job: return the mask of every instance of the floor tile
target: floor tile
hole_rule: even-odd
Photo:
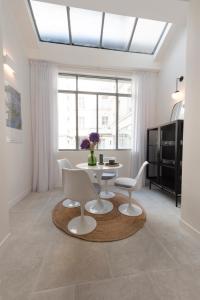
[[[91,243],[66,236],[66,239],[61,241],[56,244],[52,244],[48,253],[46,257],[39,277],[37,287],[36,285],[36,290],[40,290],[59,287],[75,284],[81,282],[94,280],[106,278],[110,278],[110,273],[104,249],[104,246],[99,243]]]
[[[188,300],[190,299],[195,300],[199,300],[200,290],[200,267],[195,267],[190,266],[186,267],[181,267],[177,269],[169,271],[161,272],[155,272],[150,274],[149,276],[154,288],[156,294],[160,300]]]
[[[28,300],[31,291],[38,274],[41,262],[41,260],[37,260],[37,261],[32,262],[31,261],[29,266],[23,266],[25,265],[15,267],[10,265],[6,268],[5,267],[3,268],[1,264],[0,266],[1,277],[0,290],[0,295],[2,298],[2,300]]]
[[[86,284],[78,285],[76,289],[76,300],[131,300],[135,299],[140,300],[158,300],[151,283],[147,276],[126,276],[128,277],[123,277],[115,279],[100,281]]]
[[[45,193],[32,193],[14,206],[14,207],[11,208],[11,212],[12,212],[21,211],[19,212],[26,211],[31,211],[40,210],[40,212],[43,208],[51,198],[52,197],[51,192],[47,192]]]
[[[176,261],[177,263],[182,264],[191,264],[200,263],[200,239],[196,238],[192,235],[184,228],[181,226],[179,217],[175,218],[173,214],[164,214],[162,215],[154,213],[155,214],[149,216],[146,224],[148,228],[152,233],[157,240],[163,245],[170,254]]]
[[[75,300],[75,287],[73,286],[69,286],[71,287],[66,287],[50,290],[43,291],[41,292],[37,292],[33,294],[32,295],[30,299],[31,300]]]
[[[107,245],[106,250],[107,248],[108,257],[111,269],[113,276],[117,276],[131,274],[136,274],[140,272],[146,271],[157,270],[162,270],[174,268],[175,261],[171,258],[165,250],[148,231],[144,228],[131,237],[127,239],[118,242],[114,242]]]

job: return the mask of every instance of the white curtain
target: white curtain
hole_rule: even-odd
[[[55,156],[57,149],[57,77],[57,69],[53,64],[43,61],[36,61],[32,60],[30,63],[30,78],[31,100],[32,126],[33,148],[33,172],[32,191],[43,192],[50,190],[54,187],[55,181],[56,160]]]
[[[157,73],[153,72],[138,72],[133,73],[132,80],[132,84],[133,106],[133,139],[131,160],[131,176],[134,177],[136,176],[142,163],[146,160],[146,146],[147,128],[151,127],[156,125],[156,109],[157,87]]]

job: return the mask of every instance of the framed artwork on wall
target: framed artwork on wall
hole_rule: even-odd
[[[14,88],[7,83],[5,83],[5,95],[6,115],[6,128],[7,142],[21,143],[22,141],[22,121],[21,100],[21,94]]]

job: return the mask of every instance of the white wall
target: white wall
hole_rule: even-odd
[[[6,163],[8,172],[7,179],[9,188],[8,193],[8,197],[9,205],[12,205],[27,195],[31,189],[31,170],[32,166],[31,145],[31,135],[30,112],[29,82],[29,65],[28,60],[24,52],[23,43],[20,36],[20,31],[17,24],[15,22],[15,17],[13,14],[11,1],[4,0],[2,1],[3,7],[3,48],[13,59],[15,66],[15,72],[14,76],[4,71],[5,80],[9,82],[11,86],[17,89],[21,93],[22,116],[22,125],[23,129],[22,134],[22,143],[7,143],[6,146],[7,158]]]
[[[125,52],[83,47],[73,46],[60,45],[56,44],[51,44],[40,42],[37,49],[29,49],[29,56],[33,59],[37,59],[51,61],[56,63],[63,64],[70,66],[82,67],[87,66],[91,68],[109,69],[122,70],[144,69],[145,70],[159,70],[159,63],[154,61],[154,56],[151,55],[137,54]]]
[[[190,15],[188,30],[187,55],[187,63],[186,74],[187,78],[186,93],[186,109],[184,131],[183,175],[182,188],[182,221],[200,233],[200,177],[199,173],[200,167],[200,98],[199,100],[200,90],[199,78],[200,70],[200,60],[199,56],[200,52],[200,37],[199,33],[200,23],[200,4],[199,0],[191,0]]]
[[[178,36],[173,41],[165,51],[165,56],[161,68],[158,78],[158,83],[159,91],[158,89],[157,110],[157,124],[162,124],[170,121],[171,112],[174,105],[177,102],[171,98],[171,94],[175,91],[176,85],[176,78],[181,76],[185,76],[186,58],[186,40],[187,34],[185,29],[180,32]],[[185,84],[185,80],[179,84],[179,88],[184,91]]]
[[[3,89],[4,91],[3,68],[3,54],[2,33],[2,13],[1,4],[2,4],[1,0],[0,1],[0,171],[0,224],[0,246],[2,242],[5,239],[9,232],[8,206],[7,195],[6,180],[5,176],[6,168],[6,154],[5,133],[5,111],[4,96]]]

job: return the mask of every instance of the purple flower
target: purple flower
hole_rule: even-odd
[[[100,139],[100,137],[98,133],[92,132],[91,134],[90,132],[89,139],[90,141],[96,144],[97,143],[99,143]]]
[[[89,139],[84,139],[83,141],[82,139],[81,146],[80,144],[81,149],[87,150],[90,149],[90,143]]]

